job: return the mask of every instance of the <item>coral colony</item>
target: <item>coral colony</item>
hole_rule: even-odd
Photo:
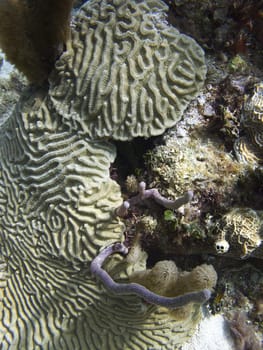
[[[175,349],[191,336],[200,318],[200,304],[207,300],[217,279],[214,270],[212,281],[207,288],[207,278],[200,279],[196,269],[181,284],[181,295],[164,296],[137,283],[124,283],[136,272],[136,264],[131,264],[118,253],[127,254],[127,249],[123,243],[125,226],[115,214],[122,215],[129,205],[150,197],[166,207],[174,208],[191,201],[192,193],[188,192],[176,201],[168,201],[153,189],[145,190],[145,184],[141,184],[139,195],[123,204],[119,185],[109,177],[109,168],[115,157],[115,148],[111,140],[129,140],[135,137],[158,135],[177,123],[188,104],[198,93],[203,84],[206,72],[203,51],[195,41],[169,25],[166,19],[167,6],[161,1],[105,1],[93,0],[84,4],[76,16],[68,49],[59,58],[49,80],[49,87],[25,90],[11,117],[1,126],[0,137],[1,272],[1,297],[0,340],[2,349],[111,349]],[[105,287],[96,281],[95,275],[104,283]],[[145,258],[141,266],[147,271]],[[179,311],[179,305],[188,308]]]

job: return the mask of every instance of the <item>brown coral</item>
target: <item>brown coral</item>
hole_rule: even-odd
[[[33,1],[29,0],[4,0],[0,2],[0,45],[5,52],[9,61],[16,65],[27,77],[31,82],[41,82],[45,80],[53,67],[56,58],[62,52],[63,46],[66,42],[69,36],[69,16],[73,0],[37,0]]]

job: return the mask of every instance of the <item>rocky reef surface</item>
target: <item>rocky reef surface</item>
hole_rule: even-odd
[[[260,349],[262,345],[263,319],[263,143],[263,85],[262,52],[263,5],[261,1],[203,1],[201,6],[194,1],[168,1],[168,21],[182,33],[189,35],[200,44],[205,51],[207,74],[203,89],[200,76],[191,96],[174,110],[168,105],[177,102],[177,79],[168,94],[169,104],[163,96],[153,87],[159,83],[155,76],[147,86],[147,72],[140,72],[140,64],[152,70],[150,51],[155,40],[152,29],[145,25],[143,33],[147,36],[146,62],[139,61],[139,67],[132,66],[129,74],[122,62],[130,52],[128,46],[116,51],[116,58],[121,68],[109,78],[106,68],[109,58],[98,53],[103,66],[95,72],[94,63],[80,43],[86,23],[80,20],[74,37],[76,58],[72,63],[65,54],[59,62],[51,83],[49,109],[63,118],[63,125],[90,137],[117,138],[114,146],[104,141],[99,145],[85,141],[85,145],[80,147],[81,141],[74,139],[76,151],[92,157],[94,146],[99,152],[100,165],[93,171],[92,159],[90,165],[92,181],[103,174],[105,178],[98,204],[92,202],[95,191],[93,184],[89,200],[87,195],[80,194],[83,208],[89,204],[91,208],[85,220],[91,222],[113,202],[120,204],[119,184],[123,198],[128,199],[137,194],[139,182],[144,181],[148,188],[157,188],[161,195],[172,200],[181,196],[188,190],[193,192],[192,201],[177,209],[165,208],[149,198],[130,207],[117,226],[116,237],[120,237],[125,223],[125,242],[130,250],[124,266],[109,262],[107,268],[117,278],[127,278],[165,296],[173,296],[187,291],[208,288],[214,293],[205,307],[207,313],[223,315],[236,349]],[[131,343],[134,348],[145,349],[146,339],[155,333],[156,344],[171,333],[160,326],[160,330],[154,331],[152,324],[169,322],[175,335],[181,327],[185,329],[175,346],[179,348],[192,334],[201,317],[200,308],[187,306],[178,312],[148,309],[134,298],[128,298],[122,306],[122,316],[128,310],[135,332],[144,329],[137,341],[132,337]],[[111,322],[111,312],[107,305],[109,298],[101,288],[97,288],[91,277],[86,281],[81,272],[80,299],[70,305],[69,311],[73,304],[83,311],[83,300],[89,299],[105,318],[105,322]],[[6,119],[11,113],[25,84],[25,79],[16,72],[9,77],[1,77],[1,118]],[[102,238],[93,241],[90,237],[88,253],[83,252],[81,247],[79,256],[73,240],[64,251],[61,240],[58,254],[46,238],[45,243],[52,256],[64,254],[61,270],[69,256],[81,271],[77,258],[85,265],[87,254],[94,256]],[[133,117],[139,109],[139,124],[133,123],[130,115],[123,128],[127,105],[131,101],[137,106]],[[130,74],[141,82],[133,87],[144,91],[139,98],[127,87]],[[81,337],[86,325],[91,329],[89,311],[85,313],[84,327],[77,321]],[[38,120],[31,114],[33,124],[39,125],[48,114],[44,107]],[[108,104],[103,101],[103,93],[113,85]],[[86,78],[80,82],[76,73],[80,65]],[[95,118],[101,104],[104,108],[102,121]],[[36,133],[38,145],[48,147],[46,141]],[[133,310],[142,313],[139,323],[132,318]],[[205,70],[198,59],[194,59],[202,77]],[[96,16],[97,7],[85,10],[90,17]],[[50,233],[61,224],[54,216]],[[121,334],[120,315],[114,312],[117,326]],[[7,271],[4,259],[1,265],[1,279]],[[67,265],[64,275],[68,278],[67,269],[74,273],[76,266]],[[101,296],[101,301],[91,299],[94,292]],[[151,89],[150,99],[144,102],[147,89]],[[116,308],[118,297],[113,297],[112,310]],[[89,291],[90,295],[84,297],[82,285]],[[110,179],[105,172],[111,161]],[[89,65],[81,64],[83,58],[91,60]],[[176,124],[160,136],[150,137],[163,131]],[[103,193],[107,193],[110,199],[104,203]],[[68,312],[67,299],[61,307]],[[88,105],[84,97],[88,85]],[[113,350],[117,343],[109,337]],[[60,151],[66,160],[64,144]],[[144,58],[143,46],[137,46]],[[33,261],[37,267],[39,257],[34,257]],[[69,328],[65,321],[59,327]],[[188,48],[188,39],[181,39]],[[115,87],[122,80],[122,89]],[[67,169],[78,172],[77,166]],[[79,96],[72,102],[71,97],[75,94]],[[95,338],[87,340],[96,345]],[[107,240],[114,241],[115,233]],[[161,122],[153,122],[156,115]],[[118,152],[114,162],[115,147]],[[53,263],[47,266],[52,271]],[[96,35],[98,41],[101,28]],[[14,327],[8,319],[10,329]],[[158,90],[164,87],[163,81]],[[168,114],[168,121],[163,120]]]

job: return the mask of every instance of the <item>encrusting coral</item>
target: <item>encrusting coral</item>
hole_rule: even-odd
[[[69,24],[70,16],[70,12],[73,4],[73,0],[37,0],[33,1],[27,0],[0,0],[0,46],[6,54],[9,61],[16,65],[18,69],[22,71],[31,82],[40,83],[46,80],[54,65],[55,61],[62,52],[64,46],[69,38],[70,28]]]
[[[165,14],[168,8],[160,1],[105,1],[94,0],[86,3],[77,15],[72,35],[72,51],[65,52],[57,63],[50,82],[52,87],[25,91],[13,113],[0,129],[0,193],[1,295],[0,340],[2,349],[111,349],[175,349],[193,334],[194,327],[200,318],[200,304],[211,294],[208,290],[203,299],[188,298],[187,302],[192,302],[188,313],[182,318],[177,311],[146,303],[137,295],[114,295],[91,275],[91,263],[111,244],[123,241],[124,224],[116,216],[116,210],[122,207],[121,191],[117,183],[110,178],[109,172],[110,164],[115,158],[115,147],[104,138],[110,136],[119,139],[128,139],[139,135],[147,137],[160,133],[177,122],[188,102],[196,95],[204,80],[205,68],[203,51],[194,41],[167,24]],[[128,262],[123,257],[113,255],[103,269],[116,280]],[[165,199],[154,191],[144,189],[141,194],[152,195],[163,203]],[[189,201],[189,192],[183,201],[175,202],[177,206]],[[124,279],[128,281],[129,275],[123,270]]]

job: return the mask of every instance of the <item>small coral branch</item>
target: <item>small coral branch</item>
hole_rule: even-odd
[[[202,290],[197,292],[193,292],[178,296],[174,297],[165,297],[152,292],[143,286],[139,284],[135,283],[116,283],[106,271],[101,267],[107,258],[111,255],[116,253],[120,253],[126,255],[128,252],[128,248],[122,243],[118,242],[111,245],[102,250],[94,259],[91,264],[91,273],[101,281],[105,287],[110,291],[115,294],[119,294],[124,295],[134,294],[140,297],[146,301],[152,304],[163,306],[169,308],[176,308],[181,307],[189,303],[203,303],[209,299],[212,293],[207,289]]]
[[[150,198],[154,200],[159,204],[166,208],[171,209],[177,209],[183,205],[188,203],[192,200],[193,196],[193,192],[192,191],[188,191],[181,197],[175,200],[170,200],[162,196],[156,188],[150,189],[146,189],[146,185],[145,182],[141,182],[138,187],[138,195],[135,196],[123,202],[123,204],[116,210],[116,214],[121,217],[125,216],[130,206],[135,205],[141,202],[142,201]]]

